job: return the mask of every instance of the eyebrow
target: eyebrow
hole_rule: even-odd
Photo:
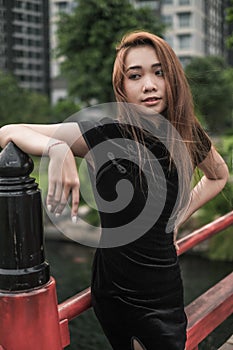
[[[134,65],[136,66],[131,66],[127,68],[126,72],[128,72],[130,70],[142,69],[142,66],[138,65]],[[151,68],[161,67],[161,63],[156,63],[152,65]]]

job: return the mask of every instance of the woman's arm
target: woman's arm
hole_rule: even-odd
[[[211,150],[203,162],[198,165],[198,168],[202,171],[204,175],[193,189],[191,193],[190,201],[188,207],[184,213],[184,216],[181,218],[182,222],[178,223],[178,227],[188,220],[191,215],[206,203],[216,196],[224,187],[228,179],[229,173],[228,168],[225,162],[218,152],[212,146]],[[175,241],[177,234],[177,229],[175,232]]]
[[[79,180],[74,155],[80,156],[84,156],[88,150],[87,146],[76,123],[63,123],[65,124],[45,125],[23,124],[9,125],[5,126],[0,129],[0,143],[1,147],[5,147],[8,142],[12,141],[21,149],[25,152],[30,154],[39,156],[44,155],[48,155],[50,159],[49,168],[49,177],[47,201],[47,205],[50,210],[58,215],[62,212],[67,202],[70,192],[72,193],[72,207],[71,214],[74,219],[77,215],[79,200]]]
[[[47,155],[47,151],[49,144],[57,142],[57,140],[61,140],[68,144],[72,150],[75,156],[83,157],[88,151],[88,148],[77,123],[62,123],[60,124],[43,125],[35,124],[14,124],[3,126],[0,130],[0,146],[3,148],[9,141],[13,141],[16,145],[26,153],[39,156],[43,155]]]
[[[193,189],[191,193],[191,197],[189,205],[184,217],[182,221],[186,221],[192,214],[206,203],[216,196],[224,187],[228,179],[229,173],[228,168],[225,162],[218,152],[212,146],[211,150],[203,162],[198,165],[198,168],[202,171],[204,175]]]

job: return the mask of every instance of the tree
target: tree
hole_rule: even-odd
[[[229,24],[232,23],[233,23],[233,0],[231,0],[230,3],[231,6],[228,7],[226,13],[226,19]],[[229,48],[233,48],[233,34],[231,35],[227,38],[227,45]]]
[[[25,123],[46,123],[50,122],[51,118],[51,109],[48,97],[45,95],[34,92],[24,91],[26,105],[24,109],[24,113],[22,117],[21,121]]]
[[[58,39],[59,43],[57,52],[58,56],[63,56],[65,59],[62,65],[62,70],[68,81],[70,95],[79,98],[88,105],[93,98],[100,102],[111,102],[113,99],[113,94],[111,80],[112,70],[115,53],[115,45],[125,33],[131,30],[138,30],[143,29],[161,35],[163,26],[149,8],[136,9],[126,0],[77,0],[77,5],[72,14],[65,14],[61,16],[58,28]]]
[[[22,117],[22,113],[24,105],[24,102],[21,93],[21,89],[18,87],[17,82],[13,76],[0,71],[0,115],[1,125],[8,123],[14,122],[14,120]]]
[[[232,78],[233,70],[227,66],[225,62],[221,57],[209,56],[210,57],[198,58],[194,58],[186,68],[185,71],[192,90],[196,110],[197,114],[203,116],[208,128],[215,133],[224,130],[228,127],[232,127],[231,113],[233,106],[232,92],[233,86],[233,82]]]
[[[47,97],[41,94],[30,92],[20,87],[19,86],[16,79],[10,74],[5,72],[0,72],[0,115],[1,125],[12,123],[24,122],[25,123],[36,123],[48,122],[50,118],[50,107],[49,102]]]
[[[54,121],[59,122],[63,122],[64,120],[80,110],[80,106],[71,99],[67,98],[57,102],[52,108],[52,114]]]

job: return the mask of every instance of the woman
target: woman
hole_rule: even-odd
[[[92,290],[92,301],[95,312],[114,350],[181,350],[185,348],[186,334],[186,317],[184,312],[182,283],[174,241],[174,231],[198,209],[222,190],[228,178],[228,170],[224,161],[212,145],[210,140],[201,127],[194,115],[192,99],[189,88],[180,63],[172,50],[165,41],[155,35],[145,32],[135,32],[124,37],[118,47],[113,74],[113,83],[116,99],[121,107],[118,121],[104,120],[96,124],[91,122],[65,123],[61,125],[11,125],[2,127],[0,131],[0,140],[2,148],[11,140],[25,152],[38,156],[45,154],[49,156],[49,182],[47,202],[48,209],[57,215],[61,214],[71,191],[72,197],[71,219],[76,222],[79,199],[79,181],[74,156],[83,157],[88,154],[89,167],[97,203],[100,214],[103,235],[93,263]],[[182,190],[179,194],[179,178],[182,173],[183,184],[190,183],[190,168],[185,167],[190,159],[192,172],[197,165],[204,175],[184,201],[189,204],[184,211],[183,203],[186,193]],[[131,189],[124,180],[129,181],[134,188],[130,203],[108,211],[100,200],[110,204],[117,199],[116,185],[120,182],[127,185],[122,189],[127,193]],[[149,197],[151,201],[150,212],[143,211]],[[183,204],[176,208],[177,200]],[[127,226],[131,222],[136,222],[135,226]],[[166,125],[161,127],[162,119]]]

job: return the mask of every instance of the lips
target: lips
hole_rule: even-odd
[[[148,97],[142,101],[145,102],[154,102],[162,99],[159,97],[155,97],[157,96],[153,97]]]

